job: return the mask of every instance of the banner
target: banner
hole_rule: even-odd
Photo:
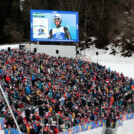
[[[41,10],[30,10],[30,14],[31,32],[31,41],[39,41],[62,42],[79,42],[79,36],[78,19],[78,12],[66,11],[59,11]]]
[[[81,125],[75,126],[70,129],[67,131],[59,133],[60,134],[76,134],[77,133],[86,131],[100,127],[103,127],[105,123],[105,120],[99,120],[101,121],[87,123],[85,125]]]
[[[5,132],[5,134],[20,134],[18,130],[11,128],[10,129],[6,129]],[[20,133],[23,134],[25,133]]]
[[[123,121],[127,120],[134,119],[134,113],[130,113],[128,114],[120,115],[121,120],[118,120],[119,124],[118,126],[122,126],[123,125]]]
[[[134,119],[134,113],[128,113],[130,114],[120,115],[120,116],[123,121],[126,120]]]
[[[105,120],[98,120],[100,121],[87,123],[85,125],[81,125],[75,126],[70,129],[67,131],[59,133],[60,134],[73,134],[86,131],[101,127],[103,127],[105,123]],[[130,113],[125,115],[121,115],[119,116],[123,119],[119,120],[118,119],[119,125],[117,126],[122,126],[123,125],[123,121],[127,120],[134,119],[134,113]]]
[[[3,130],[4,128],[4,118],[0,118],[0,130]]]
[[[118,120],[119,124],[118,126],[123,126],[123,121],[122,120]]]

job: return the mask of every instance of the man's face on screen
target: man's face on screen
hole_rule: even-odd
[[[55,25],[58,26],[60,25],[60,21],[55,21]]]

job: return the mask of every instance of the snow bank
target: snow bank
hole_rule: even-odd
[[[5,134],[4,130],[0,130],[0,134]]]
[[[90,57],[91,58],[91,62],[93,62],[97,63],[97,62],[102,65],[105,66],[107,67],[105,68],[109,68],[109,66],[111,70],[114,71],[121,73],[122,73],[126,76],[133,78],[134,78],[134,53],[132,57],[122,57],[120,51],[121,48],[119,47],[115,48],[115,49],[117,53],[114,57],[114,55],[110,55],[110,54],[112,51],[112,49],[110,45],[107,47],[110,49],[106,50],[102,49],[98,49],[94,46],[96,45],[92,45],[89,49],[84,50],[80,53],[82,53],[82,55],[86,55],[86,57]],[[97,57],[96,52],[100,53],[99,54]]]
[[[134,134],[134,119],[130,119],[132,120],[127,120],[123,121],[123,126],[118,127],[117,134]]]
[[[19,44],[15,44],[13,45],[0,45],[0,50],[3,49],[5,50],[8,49],[9,46],[11,49],[18,49],[19,48]]]

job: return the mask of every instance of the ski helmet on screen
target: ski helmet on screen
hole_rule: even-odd
[[[62,18],[61,18],[60,14],[55,14],[54,18],[53,16],[54,22],[56,21],[58,21],[62,22]]]

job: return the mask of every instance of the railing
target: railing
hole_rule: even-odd
[[[19,132],[19,134],[21,134],[21,132],[18,124],[16,120],[12,110],[9,104],[7,97],[6,97],[2,87],[0,84],[0,89],[2,93],[8,107],[12,116],[17,128]]]

